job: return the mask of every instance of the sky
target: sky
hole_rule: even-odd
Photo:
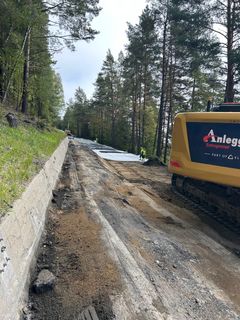
[[[70,98],[74,98],[74,94],[77,88],[81,87],[90,99],[94,90],[94,83],[105,59],[108,49],[110,49],[115,59],[117,59],[119,52],[123,50],[127,42],[126,29],[127,31],[127,22],[134,24],[139,23],[139,17],[146,5],[146,0],[100,0],[100,6],[102,9],[98,17],[93,20],[92,27],[100,32],[95,38],[96,39],[88,43],[83,41],[77,42],[75,53],[66,48],[60,53],[56,54],[54,58],[57,62],[54,69],[60,74],[63,85],[65,99],[66,103]]]

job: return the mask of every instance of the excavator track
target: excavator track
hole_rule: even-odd
[[[172,177],[172,189],[174,193],[189,203],[195,208],[199,209],[202,212],[223,225],[235,233],[240,235],[240,191],[235,188],[231,188],[224,186],[220,186],[212,183],[204,182],[193,179],[186,177],[179,176],[175,174]]]

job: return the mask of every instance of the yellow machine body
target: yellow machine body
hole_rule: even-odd
[[[240,188],[240,112],[200,112],[198,113],[182,113],[177,115],[175,119],[173,131],[172,146],[169,164],[169,171],[174,174],[195,179]]]

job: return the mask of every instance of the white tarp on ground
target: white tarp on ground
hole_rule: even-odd
[[[94,152],[101,157],[108,160],[123,161],[139,161],[143,162],[139,159],[139,155],[137,155],[129,153],[123,152],[119,152],[119,149],[116,153],[112,152],[114,153],[109,152],[109,150],[101,150],[93,149]]]
[[[137,162],[135,161],[143,162],[143,160],[140,160],[139,155],[128,153],[124,151],[118,150],[108,146],[102,145],[94,141],[80,138],[81,139],[78,138],[74,140],[76,140],[82,144],[87,145],[94,152],[99,156],[107,160],[122,161],[130,161]]]

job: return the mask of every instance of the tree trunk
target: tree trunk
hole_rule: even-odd
[[[166,129],[165,131],[166,126],[166,122],[167,114],[166,116],[167,111],[167,107],[169,100],[168,92],[167,91],[166,94],[164,102],[163,114],[162,129],[162,133],[161,146],[160,151],[161,149],[161,157],[164,150],[164,143],[166,136]],[[166,87],[166,92],[167,90],[167,89]],[[165,85],[167,86],[167,84]]]
[[[144,85],[143,98],[143,102],[142,119],[142,138],[141,143],[144,147],[145,141],[145,120],[146,106],[147,90],[147,65],[145,65],[144,72]]]
[[[77,130],[77,137],[79,137],[80,139],[81,135],[81,131],[80,118],[81,117],[77,116],[77,122],[76,120]]]
[[[232,54],[233,56],[233,34],[234,30],[233,25],[234,27],[235,13],[235,2],[233,7],[232,9],[233,0],[228,0],[227,9],[227,76],[225,94],[224,101],[227,102],[233,102],[234,100],[234,64]]]
[[[191,103],[191,111],[192,111],[194,110],[195,100],[196,83],[196,79],[194,74],[193,86],[192,88]]]
[[[157,142],[157,149],[156,154],[160,159],[162,152],[161,146],[162,144],[163,124],[163,122],[164,104],[165,96],[165,92],[166,72],[166,60],[167,62],[166,55],[167,35],[167,30],[168,18],[167,16],[164,23],[163,38],[163,51],[162,70],[162,74],[161,93],[160,102],[158,123]]]
[[[131,145],[131,150],[134,154],[136,150],[136,148],[135,150],[136,142],[136,99],[137,98],[133,97],[132,106],[132,128]]]
[[[170,129],[172,121],[171,122],[172,118],[173,102],[173,95],[174,77],[175,77],[172,62],[172,58],[171,61],[170,72],[169,91],[169,107],[167,121],[167,126],[165,143],[164,150],[164,163],[166,163],[167,162],[168,148],[170,132]]]
[[[4,84],[3,86],[4,82],[4,72],[3,65],[0,65],[0,101],[2,101],[4,96]]]
[[[0,67],[0,101],[3,101],[5,94],[5,88],[6,78],[5,67],[6,67],[2,59]],[[11,25],[8,33],[5,39],[1,39],[1,47],[4,49],[6,46],[11,36],[13,30],[13,26]]]
[[[142,143],[142,129],[143,131],[142,124],[142,92],[141,83],[142,85],[141,77],[141,75],[139,79],[139,83],[138,102],[138,126],[137,143],[137,151],[140,152],[140,148]]]
[[[31,30],[29,30],[25,47],[24,54],[24,60],[23,79],[23,86],[22,101],[22,105],[21,112],[25,114],[27,113],[28,105],[28,93],[29,75],[30,56],[31,32]]]
[[[113,84],[111,81],[111,143],[112,147],[115,147],[116,142],[115,131],[116,114],[116,110],[115,96],[114,91]]]
[[[103,131],[104,117],[104,110],[103,112],[102,107],[100,107],[100,121],[99,132],[99,136],[94,138],[98,138],[100,143],[103,143],[103,139],[104,139],[103,135]]]
[[[27,40],[30,33],[31,28],[29,27],[28,27],[25,34],[22,45],[21,50],[20,50],[18,55],[17,56],[12,69],[10,73],[8,80],[7,78],[7,82],[6,89],[4,91],[3,99],[2,101],[4,104],[7,98],[9,88],[11,83],[12,77],[14,73],[18,62],[23,52],[26,45]]]
[[[157,124],[155,131],[154,140],[152,151],[153,156],[154,155],[156,151],[157,136],[158,132],[159,117],[159,113],[158,115],[158,119]]]
[[[113,111],[112,119],[111,130],[111,143],[112,147],[115,147],[116,146],[116,142],[115,129],[115,120],[116,122],[115,116]]]

